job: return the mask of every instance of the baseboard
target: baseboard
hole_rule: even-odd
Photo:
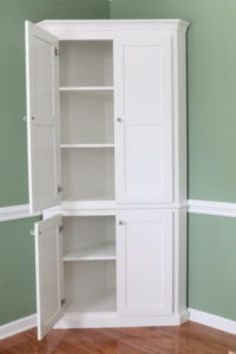
[[[0,340],[17,334],[23,332],[36,326],[36,321],[37,317],[36,314],[34,314],[11,322],[4,325],[0,326]]]
[[[189,309],[190,315],[190,321],[196,322],[200,324],[208,326],[228,333],[236,335],[236,321],[235,321],[211,314],[197,310],[193,309]]]
[[[236,333],[236,321],[228,319],[215,315],[193,309],[189,309],[189,312],[187,311],[178,316],[174,316],[158,318],[153,318],[150,324],[150,317],[148,320],[144,318],[134,319],[118,319],[113,316],[104,316],[104,318],[91,316],[90,318],[79,319],[73,316],[64,315],[66,316],[56,324],[55,328],[80,328],[85,327],[89,328],[108,327],[118,327],[120,326],[135,327],[139,326],[178,325],[189,320],[204,325],[235,335]],[[34,314],[4,325],[0,326],[0,340],[17,334],[23,332],[36,326],[36,314]]]

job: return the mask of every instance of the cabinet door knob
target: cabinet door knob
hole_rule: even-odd
[[[120,117],[118,117],[117,120],[117,122],[122,122],[122,118]]]
[[[123,225],[125,225],[125,222],[123,221],[119,221],[119,223],[118,224],[122,226]]]

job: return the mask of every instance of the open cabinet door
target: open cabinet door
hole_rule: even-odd
[[[58,71],[58,39],[32,23],[26,22],[25,28],[26,36],[26,64],[27,104],[28,159],[28,175],[30,208],[31,212],[38,212],[58,204],[61,199],[61,180],[59,136],[59,94]]]
[[[37,307],[37,315],[38,339],[41,340],[48,332],[62,315],[63,314],[64,302],[63,266],[62,243],[62,218],[59,216],[55,216],[51,218],[35,224],[35,243],[36,265],[36,285]]]

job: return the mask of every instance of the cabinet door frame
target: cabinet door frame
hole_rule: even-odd
[[[37,320],[37,332],[38,340],[42,340],[43,338],[49,331],[57,321],[61,318],[64,313],[64,306],[65,302],[64,293],[64,279],[63,264],[62,233],[63,229],[62,224],[62,218],[59,214],[50,218],[41,221],[35,224],[35,263],[36,285]],[[48,292],[49,287],[52,286],[50,295]]]
[[[54,36],[33,23],[26,21],[25,26],[26,68],[26,88],[27,110],[27,124],[28,168],[29,202],[31,213],[37,212],[41,212],[45,209],[58,205],[61,201],[61,166],[59,128],[60,113],[59,104],[59,59],[57,54],[58,46],[58,39]],[[41,72],[50,72],[50,86],[45,83],[45,88],[43,87],[44,83],[38,84],[37,76]],[[50,61],[42,57],[40,63],[36,61],[40,52],[44,51],[50,54]],[[44,161],[46,159],[52,163],[47,166],[47,170],[43,171]],[[48,176],[49,172],[51,177],[42,179],[43,175]],[[48,111],[43,112],[46,106]]]
[[[123,203],[137,203],[141,204],[150,203],[170,203],[174,202],[174,163],[173,148],[174,144],[173,101],[172,97],[173,93],[172,81],[173,79],[173,61],[172,37],[169,35],[161,34],[153,37],[143,35],[139,37],[114,39],[114,70],[115,104],[115,130],[116,152],[116,193],[118,202]],[[127,153],[126,139],[125,139],[127,128],[133,127],[144,126],[143,122],[133,123],[127,123],[127,115],[125,111],[125,91],[124,77],[125,73],[124,54],[125,48],[131,46],[160,46],[163,50],[163,60],[165,60],[165,72],[167,77],[164,83],[164,88],[165,96],[163,99],[163,107],[166,120],[163,124],[166,134],[165,139],[167,140],[166,147],[168,158],[165,167],[166,171],[164,181],[164,193],[150,192],[141,192],[129,191],[127,186],[128,182],[126,165]],[[158,125],[151,119],[147,126]]]
[[[174,311],[174,272],[173,268],[174,264],[174,224],[175,212],[171,210],[150,211],[150,210],[138,210],[134,211],[119,211],[117,219],[118,220],[117,227],[117,290],[118,313],[123,316],[150,316],[171,315]],[[165,255],[166,259],[164,263],[165,268],[162,275],[163,276],[164,292],[163,303],[154,303],[142,305],[135,305],[129,304],[128,297],[129,288],[133,285],[128,283],[128,270],[129,264],[127,244],[129,235],[128,230],[129,225],[134,224],[139,224],[141,223],[145,224],[156,223],[163,224],[165,230],[161,240],[164,241]],[[142,268],[141,264],[139,269],[135,270],[137,275]],[[164,276],[168,276],[168,279],[164,280]],[[136,254],[132,254],[132,257],[136,257]],[[144,261],[140,258],[140,264]],[[149,247],[153,247],[152,243]]]

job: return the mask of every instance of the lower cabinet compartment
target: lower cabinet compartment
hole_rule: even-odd
[[[116,227],[115,216],[109,215],[103,215],[101,216],[76,216],[64,217],[63,220],[64,231],[63,244],[64,261],[74,261],[78,260],[82,261],[111,260],[116,260]]]
[[[79,313],[104,312],[114,312],[117,310],[116,299],[116,261],[78,261],[74,262],[64,262],[64,283],[65,287],[66,309],[67,312]]]

